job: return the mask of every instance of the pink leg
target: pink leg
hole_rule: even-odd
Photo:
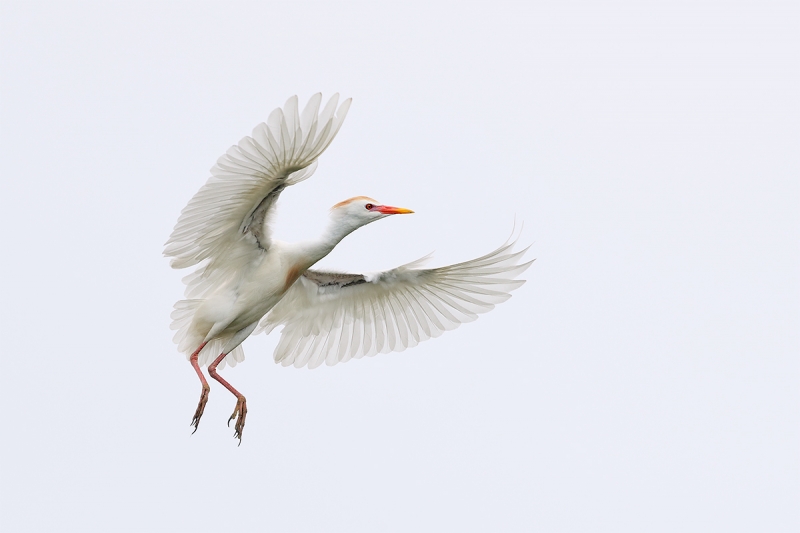
[[[238,438],[241,445],[241,439],[247,413],[246,398],[216,372],[217,367],[228,354],[222,353],[208,368],[210,376],[219,382],[233,394],[237,397],[237,403],[235,409],[228,422],[228,426],[230,421],[236,419],[234,438]]]
[[[202,384],[202,391],[200,400],[193,418],[190,424],[195,427],[192,434],[197,430],[199,423],[204,411],[205,406],[207,402],[210,389],[209,385],[202,372],[198,364],[198,357],[200,352],[207,343],[203,342],[200,346],[190,357],[190,363],[195,370]]]

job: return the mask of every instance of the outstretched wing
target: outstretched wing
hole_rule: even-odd
[[[278,108],[271,113],[267,122],[257,125],[250,137],[245,137],[222,156],[211,170],[211,176],[183,210],[165,248],[164,254],[172,259],[172,268],[185,268],[207,261],[205,271],[212,270],[223,263],[233,265],[237,258],[267,250],[270,244],[267,221],[277,199],[283,189],[310,177],[316,168],[316,160],[335,137],[347,113],[351,100],[345,100],[337,109],[338,95],[334,95],[320,113],[321,94],[316,94],[309,101],[302,113],[298,112],[298,101],[296,96],[291,97],[282,109]]]
[[[315,368],[324,362],[328,365],[391,351],[401,351],[472,320],[510,297],[510,292],[522,285],[525,281],[514,279],[531,265],[532,261],[520,263],[526,249],[513,253],[513,241],[486,255],[470,261],[434,269],[417,269],[419,261],[371,276],[320,272],[310,270],[300,277],[282,300],[262,321],[258,329],[269,332],[278,325],[285,325],[274,355],[275,361],[287,366]]]

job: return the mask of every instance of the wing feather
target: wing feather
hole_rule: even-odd
[[[472,320],[510,298],[510,292],[520,287],[525,281],[515,278],[527,269],[533,261],[522,262],[527,249],[513,251],[515,241],[507,243],[490,253],[470,261],[433,269],[418,269],[419,261],[371,276],[309,271],[295,283],[284,298],[261,322],[260,329],[270,331],[279,325],[283,325],[282,337],[275,351],[275,361],[287,366],[315,368],[323,363],[330,365],[390,351],[401,351]]]
[[[349,109],[350,99],[338,106],[339,96],[334,94],[320,114],[321,94],[314,94],[300,114],[297,96],[289,98],[283,108],[274,109],[266,122],[256,126],[251,134],[227,150],[211,169],[211,176],[185,207],[165,247],[165,255],[172,258],[171,264],[175,269],[201,265],[201,274],[188,279],[187,293],[201,295],[220,278],[213,271],[221,266],[219,257],[232,264],[231,257],[243,260],[269,248],[270,238],[267,228],[268,219],[282,190],[311,176],[316,168],[316,160],[337,134]],[[242,266],[233,264],[233,272]]]
[[[361,348],[362,344],[361,343],[365,334],[363,312],[359,313],[360,309],[360,303],[355,301],[353,305],[354,313],[350,345],[347,353],[343,356],[342,360],[347,361],[356,356]]]

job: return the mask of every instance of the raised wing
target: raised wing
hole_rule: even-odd
[[[269,249],[270,239],[266,222],[281,191],[287,186],[295,184],[311,176],[316,168],[316,160],[335,137],[347,113],[351,100],[345,100],[337,109],[338,95],[334,95],[320,113],[321,94],[315,94],[302,112],[298,112],[298,101],[296,95],[289,99],[283,109],[274,109],[266,123],[261,123],[253,130],[252,137],[245,137],[222,156],[211,170],[211,176],[183,210],[165,248],[165,255],[173,258],[170,265],[174,268],[186,268],[208,260],[206,271],[213,270],[216,259],[223,258],[226,264],[236,264],[235,258]]]
[[[514,278],[527,269],[534,260],[520,263],[526,249],[513,253],[513,241],[486,255],[470,261],[434,269],[417,269],[419,261],[371,276],[307,271],[293,286],[282,300],[262,321],[258,329],[269,332],[278,325],[285,325],[274,355],[275,361],[287,366],[315,368],[324,362],[329,366],[355,358],[405,349],[476,319],[478,314],[486,312],[510,297],[510,292],[525,282]]]

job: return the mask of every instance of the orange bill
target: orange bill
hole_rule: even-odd
[[[373,208],[373,209],[381,213],[386,214],[410,214],[415,212],[409,209],[389,206],[380,205]]]

